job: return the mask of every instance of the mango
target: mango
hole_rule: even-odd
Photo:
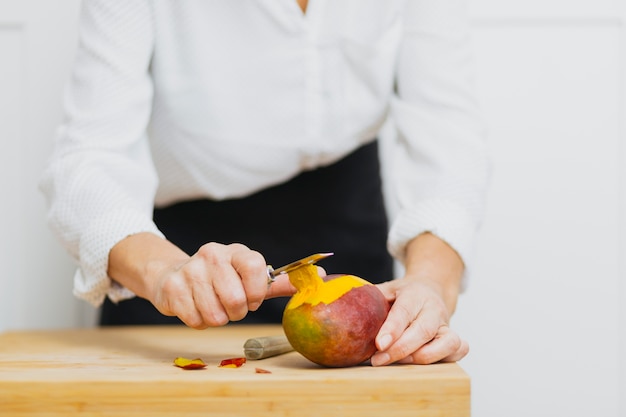
[[[290,282],[296,287],[297,291],[289,301],[283,313],[282,324],[286,337],[295,350],[314,363],[328,367],[347,367],[361,364],[369,359],[376,351],[375,338],[389,311],[390,305],[382,293],[376,286],[357,276],[344,274],[329,275],[323,279],[318,275],[317,268],[312,264],[289,273]]]

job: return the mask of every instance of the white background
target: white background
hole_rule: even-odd
[[[477,267],[467,292],[462,296],[452,325],[471,343],[471,354],[460,363],[471,376],[473,415],[481,417],[570,416],[626,417],[626,307],[625,250],[626,169],[626,62],[624,58],[626,10],[619,0],[472,0],[472,14],[477,66],[478,90],[490,130],[490,142],[495,166],[488,211],[477,251]],[[61,118],[61,92],[69,72],[75,44],[76,17],[80,0],[0,0],[0,268],[0,330],[92,326],[94,310],[71,296],[73,265],[45,226],[43,199],[37,189],[37,181],[51,148],[55,128]]]

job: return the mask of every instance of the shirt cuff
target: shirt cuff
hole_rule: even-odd
[[[411,209],[404,209],[400,211],[393,221],[388,237],[388,250],[393,257],[404,265],[406,254],[406,246],[414,238],[420,234],[430,232],[444,241],[456,251],[464,262],[465,268],[461,284],[461,291],[465,291],[472,267],[473,254],[477,228],[470,214],[456,203],[445,200],[430,200],[418,204]]]
[[[93,220],[81,238],[79,246],[79,267],[74,277],[74,295],[90,303],[96,307],[100,306],[107,295],[114,302],[134,297],[134,293],[115,282],[107,274],[109,253],[112,247],[124,238],[137,233],[148,232],[164,238],[163,234],[157,228],[153,221],[140,212],[126,209],[121,209],[109,212]]]

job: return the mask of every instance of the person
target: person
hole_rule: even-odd
[[[77,262],[74,294],[102,308],[100,325],[182,323],[198,329],[240,322],[278,322],[285,300],[295,291],[284,275],[268,287],[266,265],[279,266],[319,251],[336,253],[319,264],[327,273],[350,273],[375,282],[393,306],[376,339],[378,351],[370,361],[375,366],[397,363],[428,363],[459,360],[468,353],[468,343],[450,328],[450,319],[471,268],[472,246],[483,215],[489,168],[483,124],[473,91],[471,50],[464,0],[406,1],[346,0],[225,1],[83,0],[78,49],[64,99],[65,116],[39,187],[47,198],[49,225]],[[394,127],[396,140],[389,158],[389,181],[397,208],[388,223],[377,139],[387,120]],[[403,276],[393,279],[393,258],[402,266]]]

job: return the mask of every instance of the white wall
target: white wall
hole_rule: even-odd
[[[624,337],[626,322],[619,303],[626,301],[624,286],[624,170],[624,76],[626,72],[623,61],[624,15],[617,1],[602,0],[586,1],[535,0],[526,2],[474,0],[473,8],[479,89],[491,132],[490,141],[496,163],[488,213],[480,242],[477,271],[467,293],[462,298],[453,324],[471,343],[472,352],[462,363],[472,378],[474,416],[626,416],[624,373]]]
[[[77,326],[92,322],[92,309],[74,299],[71,293],[73,266],[68,257],[60,248],[45,225],[43,197],[37,189],[37,183],[47,157],[51,150],[54,130],[61,117],[61,91],[67,77],[75,45],[76,18],[79,0],[65,0],[61,3],[44,0],[0,0],[0,141],[2,148],[0,155],[0,188],[2,195],[0,212],[0,331],[5,329]]]
[[[626,416],[626,368],[626,309],[619,306],[626,301],[624,250],[626,194],[625,100],[626,94],[624,51],[626,14],[618,0],[472,0],[478,75],[478,88],[489,125],[495,168],[488,212],[477,254],[478,265],[469,289],[462,297],[452,325],[470,341],[472,352],[461,363],[472,378],[473,415],[482,417],[553,416]],[[44,202],[35,185],[50,149],[54,130],[60,119],[61,90],[69,71],[75,39],[75,21],[79,0],[52,2],[45,0],[0,0],[0,188],[3,194],[0,217],[0,330],[23,328],[48,328],[90,325],[94,310],[71,297],[73,266],[44,225]]]

